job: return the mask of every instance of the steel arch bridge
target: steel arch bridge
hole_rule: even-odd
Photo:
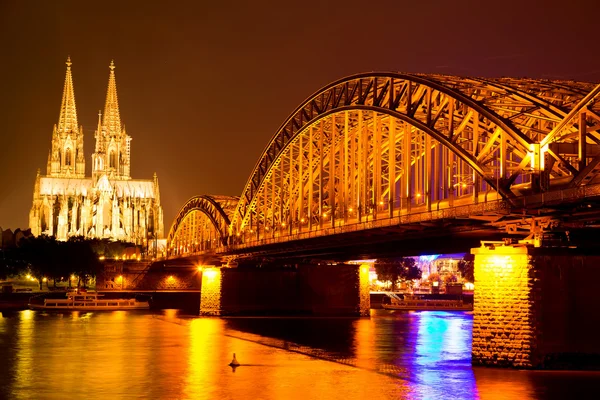
[[[600,166],[600,119],[599,86],[582,82],[503,78],[489,79],[434,75],[390,73],[366,73],[348,77],[327,85],[305,100],[279,128],[260,157],[231,213],[225,218],[211,218],[211,208],[222,208],[217,199],[207,207],[191,207],[188,202],[181,210],[169,233],[168,246],[188,249],[201,232],[206,232],[221,252],[240,247],[251,247],[269,240],[288,241],[331,233],[331,228],[368,229],[374,222],[395,224],[417,220],[465,216],[508,205],[527,195],[572,189],[596,183]],[[202,229],[185,224],[187,215],[199,211],[207,217]],[[230,210],[234,198],[223,198]]]
[[[167,241],[170,253],[179,254],[202,251],[226,244],[231,217],[239,200],[238,197],[201,195],[193,197],[187,201],[178,214],[169,231]]]

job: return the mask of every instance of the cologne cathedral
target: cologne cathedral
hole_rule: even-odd
[[[59,119],[53,130],[46,175],[37,174],[34,187],[33,204],[30,213],[29,222],[32,234],[37,236],[43,234],[54,236],[59,240],[66,240],[71,236],[83,236],[87,238],[105,238],[145,245],[151,240],[163,238],[163,215],[157,177],[147,180],[130,178],[131,139],[122,124],[118,105],[114,63],[111,61],[107,95],[103,114],[99,114],[98,125],[95,134],[95,148],[92,157],[92,177],[85,177],[85,165],[83,128],[78,125],[70,58],[66,61],[67,68]]]

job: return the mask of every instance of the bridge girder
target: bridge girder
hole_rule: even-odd
[[[336,119],[341,113],[370,114],[366,119],[381,120],[388,132],[393,120],[410,127],[395,135],[396,140],[403,140],[413,153],[410,163],[414,168],[411,174],[431,173],[420,178],[428,183],[421,188],[413,187],[405,191],[406,198],[415,197],[427,189],[429,198],[422,199],[425,204],[440,199],[439,195],[432,196],[431,184],[441,184],[446,194],[462,182],[442,182],[440,166],[418,166],[431,151],[428,158],[435,158],[436,147],[442,147],[441,153],[457,165],[453,175],[466,179],[473,188],[473,199],[482,191],[495,190],[508,199],[515,196],[514,187],[534,184],[533,179],[543,171],[546,150],[539,145],[549,132],[561,123],[565,125],[560,139],[568,141],[578,136],[579,128],[574,124],[564,124],[569,108],[578,104],[594,86],[587,84],[570,85],[560,82],[508,79],[479,79],[434,75],[413,75],[390,73],[373,73],[352,76],[333,83],[315,93],[299,106],[282,125],[261,156],[243,192],[232,220],[230,235],[238,235],[248,229],[259,234],[262,222],[264,229],[289,226],[295,222],[289,215],[299,205],[284,199],[288,194],[297,198],[314,198],[315,183],[322,188],[328,174],[335,180],[342,180],[334,173],[344,150],[336,150],[340,140],[333,137],[335,128],[330,132],[323,131],[323,123],[330,128],[337,125]],[[565,170],[571,175],[578,169],[572,166],[574,156],[549,153],[554,158],[545,172],[547,179],[565,176]],[[365,171],[383,166],[386,160],[376,160],[365,148],[380,145],[381,133],[368,133],[362,156],[368,165],[351,173],[369,174],[378,179],[377,173]],[[323,194],[319,193],[319,215],[323,216]],[[585,140],[593,142],[598,133],[596,127]],[[372,202],[377,202],[376,189],[372,188]],[[292,189],[283,187],[298,182],[303,183]],[[389,144],[383,143],[383,152],[392,148]],[[346,140],[347,152],[352,151],[350,142]],[[322,170],[330,164],[333,173]],[[392,184],[382,192],[393,192]],[[410,143],[403,136],[411,136]],[[324,204],[331,209],[333,204]]]
[[[180,253],[179,246],[184,247],[198,250],[214,247],[213,241],[218,240],[220,245],[227,244],[228,231],[230,223],[230,216],[239,199],[238,197],[200,195],[202,196],[195,196],[188,200],[180,210],[171,227],[167,239],[167,245],[169,249],[169,253]],[[211,245],[204,245],[208,241]]]
[[[337,226],[366,226],[365,222],[387,219],[387,223],[420,220],[422,215],[432,215],[467,207],[490,209],[518,206],[521,196],[596,183],[600,168],[600,87],[589,83],[508,78],[486,79],[435,75],[388,73],[355,74],[329,84],[309,97],[293,111],[269,142],[254,168],[240,198],[228,198],[228,212],[219,211],[219,202],[210,202],[210,196],[198,196],[184,205],[169,233],[169,246],[180,235],[181,241],[193,242],[191,234],[184,234],[187,219],[198,214],[206,227],[218,237],[218,246],[269,242],[271,238],[305,239]],[[491,200],[503,205],[485,204]]]

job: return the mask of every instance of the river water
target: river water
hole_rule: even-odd
[[[472,399],[566,399],[597,398],[600,372],[555,372],[473,368],[470,363],[472,314],[464,312],[411,312],[372,310],[372,318],[204,318],[180,315],[175,309],[158,312],[90,312],[48,313],[28,310],[3,314],[0,318],[0,399],[7,399],[243,399]],[[228,366],[234,352],[242,365],[234,370]]]

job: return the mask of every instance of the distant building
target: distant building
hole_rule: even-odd
[[[459,262],[463,259],[465,253],[460,253],[456,254],[451,254],[431,255],[415,257],[416,264],[421,270],[423,274],[423,278],[426,278],[430,275],[436,273],[443,277],[447,275],[454,275],[460,278],[460,272],[458,266]]]
[[[150,180],[131,179],[131,139],[121,122],[117,96],[114,63],[111,61],[107,95],[103,114],[99,115],[98,125],[95,135],[95,148],[92,158],[92,177],[85,177],[85,160],[83,148],[83,130],[78,124],[70,58],[68,61],[59,119],[53,130],[46,175],[41,175],[39,170],[35,180],[33,200],[29,221],[32,233],[36,236],[43,234],[54,236],[59,240],[66,240],[71,236],[83,236],[89,238],[106,238],[131,242],[138,244],[148,244],[148,241],[164,237],[163,218],[157,174]]]

